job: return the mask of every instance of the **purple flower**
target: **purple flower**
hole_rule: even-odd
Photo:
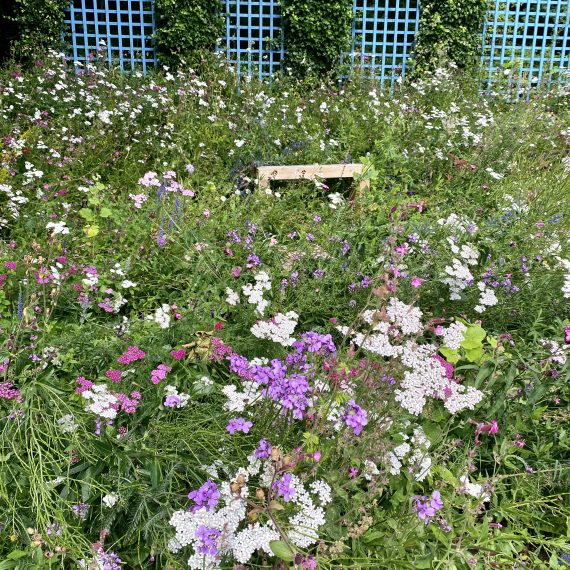
[[[229,433],[233,435],[237,430],[244,433],[248,433],[253,424],[252,422],[248,421],[241,417],[230,419],[226,428]]]
[[[208,554],[213,556],[217,555],[218,551],[216,540],[221,536],[221,532],[217,529],[212,527],[208,527],[204,525],[200,525],[196,531],[195,536],[199,542],[197,546],[196,551],[201,554]]]
[[[367,416],[367,412],[352,400],[347,403],[347,407],[343,418],[347,426],[352,429],[354,435],[360,435],[364,426],[366,426],[368,422]]]
[[[255,457],[259,459],[267,459],[270,455],[272,451],[272,447],[271,443],[264,439],[261,439],[257,448],[254,452]]]
[[[295,487],[292,487],[291,482],[292,477],[290,473],[285,473],[281,479],[274,482],[273,487],[277,492],[278,496],[281,496],[285,502],[289,502],[296,493]]]
[[[420,497],[416,495],[412,498],[414,502],[413,510],[417,513],[419,518],[426,524],[428,524],[437,511],[444,507],[439,490],[432,493],[431,499],[428,500],[425,496]]]
[[[181,400],[180,396],[173,394],[166,396],[164,403],[164,406],[167,407],[175,408],[179,406],[181,402]]]
[[[190,512],[195,512],[204,507],[208,510],[213,510],[219,501],[220,493],[215,483],[208,479],[205,483],[196,490],[192,491],[188,494],[188,498],[194,501],[195,505],[190,508]]]

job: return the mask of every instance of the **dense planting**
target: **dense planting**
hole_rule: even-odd
[[[343,84],[305,87],[284,81],[241,83],[220,61],[203,62],[200,72],[120,75],[94,63],[70,70],[53,54],[26,72],[14,67],[3,71],[0,83],[0,536],[1,568],[332,568],[558,568],[570,563],[568,469],[570,455],[568,357],[570,342],[570,250],[569,246],[570,132],[567,93],[532,93],[528,103],[481,97],[451,72],[441,69],[390,94],[361,76]],[[256,165],[333,163],[364,162],[371,188],[351,199],[346,183],[319,179],[274,185],[262,194],[255,184]]]

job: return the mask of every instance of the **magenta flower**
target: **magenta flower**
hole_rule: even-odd
[[[226,428],[229,433],[233,435],[236,431],[246,433],[248,433],[253,424],[251,421],[247,421],[241,417],[230,419]]]
[[[175,360],[180,361],[184,359],[186,355],[186,351],[182,347],[182,349],[170,351],[172,352],[170,354]]]
[[[118,359],[118,362],[122,364],[129,364],[135,361],[143,359],[146,355],[141,349],[136,346],[129,346],[126,352],[121,355]]]
[[[122,377],[122,372],[119,370],[110,369],[105,372],[105,374],[111,381],[116,383],[120,381]]]
[[[16,262],[12,261],[6,261],[5,264],[6,269],[10,270],[14,270],[18,267],[17,266]]]
[[[151,372],[151,382],[156,385],[166,378],[167,374],[171,371],[171,367],[164,364],[159,364],[158,367]]]
[[[417,288],[420,287],[425,280],[416,276],[414,276],[411,280],[410,282],[413,288]]]
[[[42,284],[46,284],[50,282],[53,278],[53,276],[51,272],[50,272],[48,268],[43,267],[41,268],[35,272],[35,276],[37,283]]]

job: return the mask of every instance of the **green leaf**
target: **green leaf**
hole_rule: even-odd
[[[90,238],[97,236],[99,234],[100,230],[99,226],[95,225],[86,225],[84,229],[85,234]]]
[[[478,347],[466,350],[465,351],[465,355],[466,359],[470,362],[479,362],[481,359],[483,355],[483,350],[481,346],[478,346]]]
[[[112,210],[106,207],[102,207],[99,213],[99,215],[100,217],[105,218],[111,217],[113,213]]]
[[[294,558],[294,554],[291,550],[289,546],[284,542],[279,540],[272,540],[269,544],[271,550],[274,554],[276,556],[282,560],[287,561],[292,561]]]
[[[95,220],[95,217],[93,211],[89,208],[81,208],[83,209],[79,210],[79,215],[87,221],[91,222]]]
[[[14,550],[6,556],[7,559],[12,560],[22,558],[28,555],[29,554],[25,551],[19,550]]]
[[[440,347],[439,351],[444,357],[447,361],[453,364],[457,363],[460,359],[458,350],[456,349],[452,349],[445,347]]]
[[[467,330],[464,334],[464,339],[459,345],[465,349],[473,349],[479,347],[486,335],[486,331],[478,325],[470,325]]]

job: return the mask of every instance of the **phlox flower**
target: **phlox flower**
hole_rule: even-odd
[[[195,505],[188,509],[192,512],[195,512],[204,507],[207,510],[212,510],[216,507],[221,495],[215,483],[211,480],[208,480],[197,489],[188,494],[189,499],[195,502]]]
[[[248,433],[253,424],[251,421],[247,421],[241,417],[230,419],[226,428],[229,433],[233,435],[237,431],[245,433]]]

